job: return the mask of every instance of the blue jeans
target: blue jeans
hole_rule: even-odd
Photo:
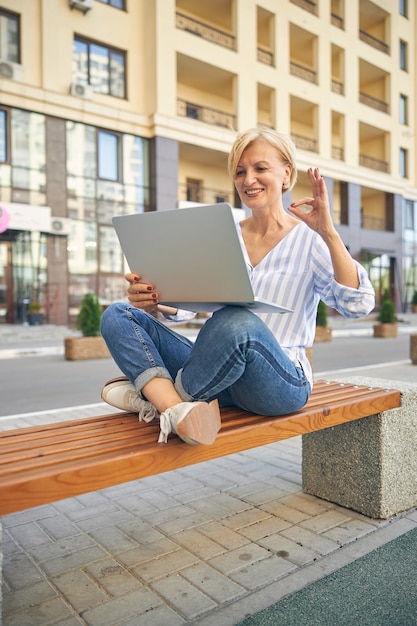
[[[266,325],[253,313],[241,307],[225,307],[214,313],[202,327],[194,343],[147,313],[128,304],[120,302],[112,304],[103,314],[101,332],[117,365],[140,393],[144,385],[155,377],[163,377],[173,381],[180,396],[184,401],[218,399],[220,406],[235,406],[256,414],[269,415],[283,415],[298,410],[307,402],[311,390],[302,368],[297,366],[290,360]]]

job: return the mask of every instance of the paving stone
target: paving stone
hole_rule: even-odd
[[[148,582],[153,581],[157,579],[179,571],[183,568],[195,563],[198,562],[197,557],[186,551],[178,548],[175,552],[173,552],[159,556],[155,559],[149,560],[138,566],[136,566],[131,570],[142,580]]]
[[[296,569],[296,565],[288,561],[277,556],[272,556],[256,563],[252,563],[247,567],[242,568],[230,574],[231,579],[238,583],[247,589],[252,591],[272,582]]]
[[[223,524],[235,530],[241,529],[256,523],[263,520],[272,517],[269,513],[259,508],[251,507],[244,511],[228,517],[223,520]]]
[[[298,526],[295,525],[283,530],[281,534],[286,537],[298,543],[303,546],[310,548],[318,554],[324,555],[333,551],[338,547],[337,543],[325,537],[316,534]]]
[[[213,567],[217,569],[224,574],[227,575],[236,570],[246,567],[252,563],[269,557],[270,555],[269,551],[256,544],[249,544],[225,554],[209,560],[208,563]]]
[[[167,538],[163,538],[160,540],[142,545],[138,545],[137,547],[121,553],[119,553],[118,558],[119,561],[128,567],[138,565],[153,559],[158,558],[162,555],[170,553],[177,550],[178,546],[172,541]]]
[[[204,560],[225,553],[225,548],[218,543],[212,540],[200,532],[199,528],[188,529],[172,535],[171,539],[195,555]]]
[[[85,572],[93,579],[110,595],[114,597],[124,595],[143,587],[143,584],[127,569],[114,559],[109,557],[98,562],[92,563],[85,568]]]
[[[161,604],[161,600],[153,593],[147,589],[142,588],[140,589],[119,597],[111,599],[94,608],[84,611],[81,616],[89,626],[111,626],[124,623],[129,619],[132,620],[144,614],[152,608]]]
[[[152,588],[157,592],[187,620],[193,619],[216,607],[215,602],[204,594],[187,580],[178,575],[172,574],[162,580],[156,581],[152,584]]]
[[[51,578],[51,583],[58,588],[63,596],[75,609],[80,614],[87,609],[91,608],[105,601],[107,596],[98,586],[95,582],[82,571],[78,570],[73,570]]]
[[[351,518],[348,511],[344,513],[333,511],[327,511],[310,518],[304,522],[300,522],[299,526],[318,534],[322,534],[327,531],[344,523],[347,523]]]
[[[317,552],[310,548],[302,545],[290,539],[285,538],[281,533],[279,534],[269,536],[259,541],[260,545],[264,546],[269,552],[273,552],[282,559],[298,566],[303,566],[314,561],[317,557]]]
[[[40,603],[53,599],[57,597],[57,591],[53,589],[50,583],[43,579],[18,589],[14,589],[12,593],[8,592],[4,594],[4,615],[10,615],[15,612],[20,612]]]
[[[200,532],[213,539],[227,550],[232,550],[248,544],[250,542],[237,532],[224,526],[224,524],[217,521],[213,521],[202,524],[198,528]]]
[[[241,585],[237,584],[216,570],[202,562],[181,571],[181,576],[185,578],[219,604],[232,601],[243,594],[245,590]]]

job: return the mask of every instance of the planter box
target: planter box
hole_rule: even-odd
[[[316,327],[314,343],[323,342],[328,342],[332,340],[332,329],[329,327],[318,326]]]
[[[111,356],[103,337],[99,336],[94,337],[68,337],[64,339],[64,351],[65,359],[70,360],[80,360],[95,359],[110,358]]]
[[[410,358],[412,362],[412,364],[417,365],[417,335],[410,335]]]
[[[398,327],[396,323],[383,323],[381,324],[377,324],[373,326],[374,337],[383,338],[394,338],[398,336]]]
[[[29,325],[42,325],[43,323],[43,313],[29,313],[27,317],[27,318]]]

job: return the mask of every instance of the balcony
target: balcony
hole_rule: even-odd
[[[380,51],[384,53],[388,55],[390,50],[388,44],[380,40],[366,32],[360,29],[359,34],[360,40],[375,48]]]
[[[183,201],[205,204],[213,204],[221,202],[227,202],[234,206],[234,194],[231,190],[217,189],[213,189],[202,186],[198,184],[180,183],[178,187],[178,198],[180,202],[185,202]]]
[[[258,46],[257,51],[257,60],[262,63],[272,66],[274,66],[274,57],[273,53],[268,50],[265,49]]]
[[[344,93],[344,87],[343,83],[338,80],[332,79],[331,82],[331,91],[340,95],[343,95]]]
[[[386,231],[386,221],[384,218],[376,217],[372,216],[362,215],[361,220],[361,228],[364,229],[380,231]]]
[[[312,83],[317,84],[318,80],[318,59],[317,55],[318,47],[318,37],[314,34],[294,24],[290,24],[290,63],[289,70],[291,74]]]
[[[219,126],[232,130],[236,128],[236,116],[229,113],[184,100],[178,98],[177,103],[177,116],[186,117],[191,119],[200,121],[210,125]]]
[[[359,93],[359,99],[361,103],[371,107],[385,113],[389,114],[390,110],[389,104],[370,95],[362,92]]]
[[[377,2],[370,0],[360,0],[359,4],[359,37],[361,41],[386,54],[390,52],[388,43],[390,40],[390,21],[391,17],[389,13],[379,6]]]
[[[211,26],[206,23],[184,14],[177,12],[176,15],[176,27],[181,30],[183,30],[216,44],[232,50],[236,50],[236,38],[231,34]]]
[[[340,29],[344,30],[344,18],[334,13],[331,13],[331,24],[335,26]]]
[[[306,10],[315,15],[317,15],[317,3],[311,0],[291,0],[291,3],[296,5],[305,10]]]
[[[387,162],[370,156],[363,154],[359,154],[359,164],[362,166],[382,172],[387,173],[389,172],[389,166]]]
[[[292,61],[290,63],[290,72],[291,74],[315,84],[318,84],[317,72],[307,67],[306,67]]]
[[[344,150],[343,148],[338,146],[332,145],[331,150],[331,155],[333,159],[343,161],[344,159]]]
[[[297,149],[299,149],[314,152],[318,152],[318,143],[315,139],[300,135],[292,133],[291,136],[295,144]]]

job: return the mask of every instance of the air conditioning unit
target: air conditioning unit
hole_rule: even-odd
[[[56,217],[52,216],[51,218],[50,233],[57,235],[66,235],[70,234],[71,230],[71,220],[67,218]]]
[[[71,9],[75,8],[80,10],[85,13],[89,10],[93,8],[93,0],[68,0]]]
[[[71,86],[70,91],[71,95],[87,99],[91,99],[93,95],[93,88],[89,85],[84,84],[75,82],[71,84]]]
[[[23,81],[23,66],[19,64],[6,61],[0,59],[0,78],[4,78],[21,82]]]

